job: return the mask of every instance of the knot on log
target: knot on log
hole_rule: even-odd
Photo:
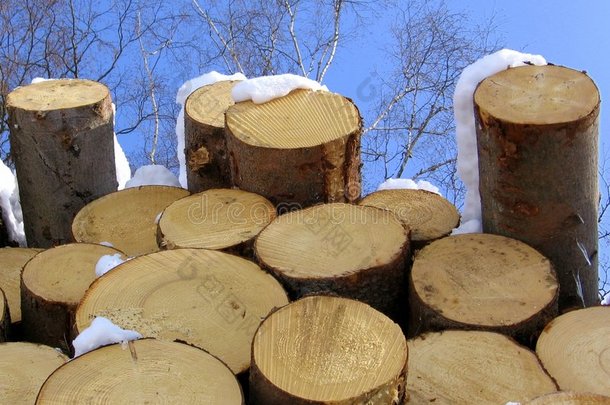
[[[189,158],[189,167],[191,171],[195,172],[197,171],[206,165],[211,162],[211,157],[209,151],[203,146],[195,151],[191,151]]]

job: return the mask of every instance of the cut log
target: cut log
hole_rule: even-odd
[[[0,287],[4,290],[8,303],[12,322],[16,323],[21,321],[21,299],[20,284],[21,272],[26,263],[38,253],[42,251],[41,249],[23,248],[4,248],[0,250]]]
[[[36,396],[44,382],[51,373],[68,361],[67,357],[56,350],[48,346],[22,342],[0,343],[0,404],[35,404]]]
[[[332,404],[336,405],[359,404],[401,404],[404,398],[407,367],[407,347],[405,338],[399,326],[379,312],[361,302],[337,297],[311,296],[297,301],[271,314],[261,325],[254,338],[252,346],[252,367],[250,375],[250,398],[252,404],[276,405],[293,404]]]
[[[159,222],[158,231],[158,242],[160,247],[165,249],[184,248],[205,248],[217,250],[223,250],[245,256],[252,256],[254,237],[276,217],[275,207],[265,198],[256,194],[235,189],[213,189],[189,196],[176,201],[170,205],[164,210]]]
[[[189,191],[194,193],[214,188],[227,188],[231,187],[230,169],[225,137],[225,121],[224,114],[229,107],[234,104],[231,94],[231,90],[238,81],[220,81],[215,83],[199,88],[188,97],[185,104],[185,154],[187,165],[187,179]]]
[[[549,323],[541,334],[536,347],[536,351],[544,366],[551,376],[555,379],[562,390],[568,390],[593,393],[610,396],[610,307],[593,307],[585,309],[569,312],[560,316]]]
[[[425,334],[408,341],[409,359],[409,372],[407,382],[407,403],[420,404],[428,403],[453,405],[488,404],[505,404],[509,402],[523,402],[547,393],[555,392],[557,388],[552,379],[547,375],[533,352],[517,344],[508,337],[491,332],[473,331],[446,331]]]
[[[321,91],[295,90],[288,95],[262,104],[255,104],[250,101],[241,102],[229,107],[226,113],[226,127],[227,145],[230,155],[232,183],[241,189],[261,194],[277,205],[286,205],[287,209],[296,206],[301,208],[324,202],[353,202],[360,197],[360,150],[361,120],[358,110],[350,100],[337,94]]]
[[[320,205],[281,215],[260,233],[255,243],[255,253],[263,267],[280,279],[294,299],[313,293],[338,295],[363,301],[392,317],[396,316],[401,300],[405,295],[406,274],[409,249],[409,233],[395,216],[388,211],[377,208],[340,203]]]
[[[0,342],[4,342],[8,340],[9,331],[11,320],[9,311],[8,302],[2,289],[0,287]]]
[[[101,256],[108,255],[121,254],[123,260],[128,259],[121,252],[113,248],[100,245],[84,243],[74,243],[56,247],[42,252],[37,255],[26,264],[21,275],[21,293],[22,327],[24,338],[29,341],[46,344],[55,347],[59,347],[69,353],[71,352],[70,344],[76,308],[90,284],[96,279],[95,266]]]
[[[79,404],[86,400],[92,403],[125,404],[171,403],[178,404],[231,404],[240,405],[244,403],[240,387],[234,375],[221,361],[200,349],[176,342],[165,342],[152,339],[145,339],[131,342],[125,345],[117,344],[103,347],[80,356],[64,365],[51,374],[40,390],[36,403],[41,405],[46,404]]]
[[[137,331],[146,337],[153,337],[165,340],[180,340],[203,349],[224,361],[235,374],[244,372],[250,367],[250,349],[252,338],[262,319],[272,310],[288,303],[286,294],[279,283],[255,264],[239,257],[216,251],[201,249],[176,249],[140,256],[125,263],[95,281],[79,305],[76,316],[76,325],[78,333],[88,327],[95,316],[104,316],[120,327]]]
[[[533,347],[536,339],[546,324],[557,315],[558,282],[549,260],[533,249],[520,241],[496,235],[486,234],[462,234],[441,239],[432,243],[420,251],[415,257],[410,277],[409,300],[411,312],[409,334],[450,329],[480,330],[495,331],[512,337],[524,344]]]
[[[94,243],[109,242],[130,257],[154,252],[159,250],[157,243],[157,221],[162,211],[173,202],[190,194],[183,188],[164,186],[141,186],[136,188],[130,188],[113,193],[96,200],[81,209],[73,220],[72,229],[76,241]]]
[[[610,405],[610,397],[606,396],[592,394],[588,393],[570,392],[558,392],[556,393],[546,394],[535,399],[524,403],[521,405]]]
[[[397,189],[381,190],[368,195],[360,201],[359,205],[373,206],[379,208],[389,210],[395,214],[411,231],[411,240],[413,248],[419,249],[432,241],[448,235],[459,225],[460,217],[456,207],[440,195],[424,190]]]
[[[102,84],[86,80],[52,80],[17,88],[7,96],[7,110],[9,119],[11,154],[15,162],[26,237],[30,247],[48,247],[72,241],[70,225],[77,212],[88,203],[117,189],[114,149],[113,114],[109,89]]]
[[[585,73],[558,66],[526,66],[503,71],[484,80],[475,92],[474,98],[479,157],[480,187],[484,231],[522,240],[549,258],[557,272],[560,284],[560,309],[598,304],[598,249],[597,212],[599,191],[598,176],[598,124],[600,97],[595,84]]]

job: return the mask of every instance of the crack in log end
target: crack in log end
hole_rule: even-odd
[[[188,164],[189,168],[192,172],[196,172],[200,169],[212,162],[212,158],[208,150],[205,146],[202,146],[198,149],[193,151],[189,151]]]
[[[137,358],[137,353],[134,342],[133,341],[129,341],[127,342],[130,352],[131,358],[133,363],[137,363],[138,357]]]

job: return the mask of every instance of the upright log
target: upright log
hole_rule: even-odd
[[[357,108],[351,101],[337,94],[321,91],[296,90],[285,96],[259,105],[250,101],[240,102],[228,108],[226,115],[227,146],[230,156],[232,181],[235,186],[264,196],[276,205],[285,204],[304,207],[323,202],[354,202],[360,195],[360,149],[361,119]]]
[[[474,100],[479,156],[480,186],[484,231],[522,240],[548,257],[557,271],[560,284],[560,308],[589,306],[598,302],[597,284],[598,280],[597,211],[599,194],[598,187],[598,122],[600,98],[595,84],[585,73],[558,66],[524,66],[503,71],[482,81],[474,94]]]
[[[189,191],[195,193],[213,188],[226,188],[231,187],[229,156],[226,150],[224,113],[234,103],[230,93],[237,81],[220,81],[213,84],[201,87],[192,93],[186,100],[184,117],[185,121],[185,149],[187,181]]]
[[[12,323],[16,323],[21,321],[21,301],[20,284],[21,272],[26,263],[42,250],[29,248],[4,248],[0,250],[0,286],[4,291],[8,302],[10,313]]]
[[[7,96],[7,102],[10,130],[11,153],[15,162],[23,212],[26,238],[30,247],[48,247],[72,241],[70,225],[76,213],[88,203],[117,189],[113,136],[113,115],[109,90],[102,84],[85,80],[52,80],[17,88]]]

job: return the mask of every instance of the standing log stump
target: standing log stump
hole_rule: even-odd
[[[373,207],[335,203],[320,205],[281,215],[260,233],[255,243],[255,253],[263,267],[267,269],[281,281],[294,299],[313,293],[337,295],[360,300],[392,317],[397,316],[401,298],[405,296],[406,272],[409,250],[409,232],[390,212]]]
[[[228,188],[232,186],[229,161],[225,137],[225,112],[234,102],[231,95],[231,90],[238,81],[221,81],[196,89],[187,99],[185,105],[185,152],[188,189],[194,193],[215,188]]]
[[[67,357],[51,347],[37,344],[21,342],[0,343],[0,404],[35,404],[36,396],[48,376],[68,361]]]
[[[158,231],[158,243],[160,247],[165,249],[184,248],[205,248],[230,252],[246,256],[251,256],[255,237],[277,216],[274,205],[262,196],[256,194],[235,189],[212,189],[177,200],[164,210],[159,222]]]
[[[242,258],[221,252],[203,249],[175,249],[137,257],[121,265],[94,282],[79,305],[76,316],[76,328],[79,333],[90,325],[95,316],[103,316],[124,329],[134,330],[146,337],[153,337],[169,341],[179,340],[203,349],[225,362],[235,374],[246,372],[250,365],[250,349],[252,338],[262,319],[271,311],[288,303],[286,294],[279,283],[255,264]]]
[[[541,334],[536,347],[536,351],[545,368],[556,381],[562,390],[567,390],[594,393],[610,397],[610,307],[594,307],[570,312],[560,316],[549,323]]]
[[[22,326],[24,337],[28,341],[46,344],[55,347],[59,347],[68,353],[72,352],[70,343],[76,308],[91,283],[96,279],[95,266],[101,256],[108,255],[121,254],[124,261],[126,257],[119,251],[113,248],[100,245],[84,243],[74,243],[56,247],[40,253],[26,264],[21,275],[21,292]]]
[[[557,386],[544,370],[534,353],[505,336],[496,333],[476,331],[446,331],[426,334],[408,341],[409,359],[409,372],[407,382],[408,404],[426,404],[430,403],[453,405],[490,404],[505,404],[509,402],[524,402],[544,394],[557,391]]]
[[[159,186],[141,186],[126,189],[110,194],[94,201],[81,209],[76,216],[72,224],[72,231],[76,241],[94,243],[109,242],[115,247],[129,256],[135,256],[155,252],[159,250],[157,242],[157,223],[163,210],[173,202],[189,195],[188,191],[179,187]]]
[[[116,171],[114,157],[113,115],[109,90],[102,84],[86,80],[51,80],[17,88],[7,96],[7,110],[9,118],[11,153],[15,163],[23,213],[26,238],[30,247],[48,247],[69,242],[72,238],[70,225],[75,215],[83,206],[99,197],[117,190]]]
[[[560,308],[591,306],[598,302],[598,254],[597,211],[599,194],[598,173],[598,123],[600,96],[595,84],[585,73],[558,66],[524,66],[503,71],[482,81],[474,94],[475,114],[477,128],[483,231],[521,240],[538,250],[551,260],[558,274],[560,285]]]
[[[557,315],[558,282],[549,260],[530,247],[519,241],[496,235],[486,234],[462,234],[441,239],[432,243],[417,253],[414,260],[409,284],[410,323],[409,334],[450,329],[479,330],[495,331],[512,337],[526,345],[532,346],[545,325]]]
[[[360,151],[361,119],[357,108],[351,101],[337,94],[322,91],[296,90],[285,96],[260,105],[249,101],[241,102],[229,107],[226,113],[226,135],[231,164],[232,183],[241,189],[261,194],[277,205],[286,204],[289,208],[295,206],[302,208],[323,202],[354,202],[360,195]]]
[[[145,339],[129,342],[125,346],[118,344],[103,347],[80,356],[67,363],[52,373],[41,388],[35,404],[80,404],[87,400],[92,403],[123,404],[143,404],[162,403],[185,404],[214,404],[243,405],[243,396],[238,382],[233,374],[221,361],[200,349],[176,342],[165,342],[152,339]]]
[[[339,405],[356,404],[401,404],[404,398],[407,369],[407,347],[405,338],[399,326],[383,315],[362,302],[335,297],[311,296],[295,302],[273,313],[263,321],[254,338],[252,345],[252,367],[250,375],[250,398],[252,404],[277,405],[292,404],[296,405],[329,404]]]
[[[606,396],[592,394],[588,393],[570,392],[558,392],[544,395],[522,404],[523,405],[610,405],[610,397]]]
[[[448,235],[459,225],[460,216],[455,206],[438,194],[423,190],[401,189],[390,189],[377,191],[364,197],[359,203],[359,205],[371,206],[392,211],[411,231],[411,240],[413,249],[419,249],[432,241]]]
[[[17,323],[21,321],[21,299],[20,282],[22,269],[29,260],[42,251],[41,249],[23,248],[4,248],[0,250],[0,287],[4,290],[9,306],[11,321],[13,323]]]
[[[0,342],[4,342],[8,340],[9,331],[11,320],[9,311],[8,302],[4,293],[0,287]]]

